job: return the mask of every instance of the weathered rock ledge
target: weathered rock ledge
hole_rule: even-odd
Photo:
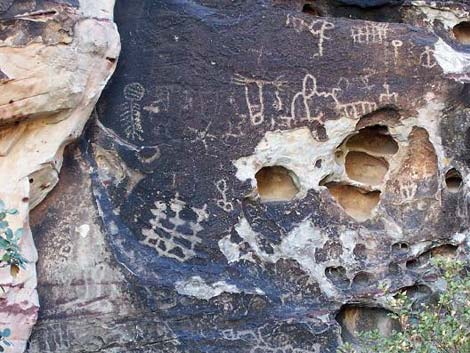
[[[8,352],[23,352],[32,328],[36,321],[38,308],[36,269],[37,254],[29,225],[29,212],[43,200],[56,184],[62,164],[62,156],[65,146],[79,137],[107,81],[115,69],[120,49],[119,35],[113,20],[114,0],[26,1],[7,0],[0,3],[0,197],[8,206],[19,210],[19,215],[11,218],[13,228],[24,228],[25,234],[21,241],[21,252],[30,261],[26,268],[14,279],[6,269],[0,273],[0,284],[7,290],[0,300],[0,326],[12,328],[11,342],[15,345]]]

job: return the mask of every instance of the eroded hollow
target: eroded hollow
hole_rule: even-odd
[[[452,193],[458,193],[462,185],[462,177],[460,173],[454,168],[452,169],[451,169],[446,173],[445,180],[447,188],[448,191]]]
[[[257,183],[257,190],[260,197],[261,201],[266,202],[290,201],[296,196],[299,190],[295,183],[295,174],[289,170],[281,166],[272,166],[268,167],[264,167],[257,172],[255,176]]]
[[[335,285],[341,288],[346,288],[348,287],[350,283],[346,273],[346,269],[344,267],[340,266],[338,267],[327,267],[325,270],[325,276]]]
[[[416,258],[411,260],[407,261],[406,265],[407,269],[413,270],[417,270],[424,267],[431,265],[431,259],[452,259],[456,257],[458,248],[457,246],[450,244],[445,244],[433,248],[423,253]]]
[[[321,14],[318,8],[317,8],[311,3],[305,3],[302,8],[302,12],[308,14],[312,16],[321,16]]]
[[[369,192],[353,186],[334,183],[328,183],[324,185],[327,187],[334,198],[341,206],[348,215],[358,221],[364,221],[370,218],[374,209],[380,201],[380,191],[373,191]]]
[[[382,336],[390,336],[393,331],[401,331],[400,323],[389,316],[390,312],[381,308],[372,308],[348,305],[342,308],[336,317],[337,320],[341,327],[341,333],[343,341],[355,345],[359,345],[358,334],[362,332],[368,332],[377,329]]]
[[[352,151],[347,154],[345,160],[345,167],[348,177],[354,180],[365,184],[374,186],[382,183],[388,170],[389,166],[387,162],[384,159],[375,157],[363,152]]]
[[[460,23],[453,27],[453,33],[457,41],[463,44],[468,45],[470,44],[470,23],[469,21],[465,21]]]
[[[359,133],[353,136],[347,141],[346,146],[351,150],[365,152],[374,155],[384,156],[396,154],[398,150],[398,145],[388,131],[387,127],[379,125],[362,128]]]

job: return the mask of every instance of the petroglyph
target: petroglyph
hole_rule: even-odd
[[[437,64],[434,58],[434,53],[435,51],[428,46],[426,46],[424,51],[421,53],[419,62],[421,66],[422,66],[426,68],[433,68]]]
[[[314,121],[319,121],[324,114],[321,113],[314,115],[311,109],[313,99],[316,97],[331,98],[335,99],[335,89],[330,92],[322,92],[318,90],[317,81],[316,77],[308,73],[302,80],[302,87],[300,91],[296,93],[292,99],[290,107],[290,115],[281,117],[279,118],[287,122],[287,127],[291,128],[291,122],[295,120],[311,122]]]
[[[389,27],[388,23],[370,23],[360,26],[355,26],[351,28],[351,36],[354,43],[363,44],[380,44],[384,42],[387,38]]]
[[[398,93],[390,91],[390,87],[389,84],[385,83],[383,85],[385,92],[385,93],[380,94],[379,98],[379,102],[383,104],[384,103],[397,103],[398,95]]]
[[[170,104],[170,91],[168,87],[157,87],[155,93],[156,91],[155,100],[149,106],[145,106],[143,109],[146,111],[153,113],[167,112],[169,110]]]
[[[191,258],[195,255],[194,248],[196,244],[202,242],[198,235],[203,229],[201,223],[208,219],[207,204],[200,208],[188,206],[186,202],[180,199],[179,195],[177,192],[175,197],[168,202],[162,201],[158,201],[154,202],[155,208],[150,211],[155,216],[149,222],[152,228],[142,229],[142,233],[145,237],[143,244],[153,247],[159,255],[169,257],[181,261],[185,261]],[[185,219],[189,214],[192,216],[191,219]]]
[[[141,107],[140,103],[145,95],[146,91],[144,87],[138,82],[127,84],[123,91],[124,98],[126,102],[120,105],[120,117],[125,127],[124,132],[127,138],[134,140],[143,140],[142,134],[143,134],[141,111]]]
[[[265,325],[253,330],[243,330],[237,331],[233,329],[229,329],[222,332],[223,338],[230,341],[248,341],[254,344],[249,351],[251,353],[267,352],[286,353],[320,353],[320,344],[314,344],[308,349],[295,348],[292,343],[288,343],[289,338],[286,334],[285,337],[279,337],[283,333],[278,333],[275,335],[267,335],[263,334],[263,331],[268,332],[276,331],[276,329],[269,328]],[[274,342],[270,342],[270,338],[274,340]],[[282,345],[278,344],[282,341]]]
[[[348,118],[354,119],[358,119],[362,116],[371,113],[377,109],[377,105],[375,102],[367,101],[359,101],[357,102],[348,103],[344,104],[338,103],[337,108],[341,115]]]
[[[378,109],[378,104],[371,100],[361,100],[353,102],[341,102],[340,94],[344,89],[339,87],[341,83],[345,83],[345,89],[350,86],[355,87],[347,80],[342,77],[338,83],[338,87],[334,87],[329,90],[321,90],[316,77],[308,72],[303,78],[300,90],[296,92],[292,98],[281,95],[287,83],[279,78],[274,81],[270,81],[258,79],[249,79],[238,75],[234,80],[234,84],[245,86],[245,98],[250,117],[250,121],[253,126],[259,125],[266,121],[265,107],[270,103],[275,111],[281,112],[288,107],[288,115],[271,116],[271,129],[280,128],[292,128],[294,122],[304,122],[308,123],[317,122],[323,126],[324,112],[318,108],[326,102],[317,101],[317,99],[329,100],[331,105],[341,116],[352,119],[357,119]],[[398,94],[390,91],[389,84],[384,83],[384,92],[379,97],[379,102],[385,104],[397,102]],[[375,85],[369,83],[369,73],[357,79],[357,84],[363,85],[363,89],[371,90]],[[272,87],[275,91],[268,95],[264,90],[265,87]],[[234,123],[230,122],[230,136],[235,136],[232,131]],[[266,102],[268,96],[272,98],[272,102]],[[243,118],[242,114],[238,115]]]
[[[309,23],[300,18],[289,15],[287,16],[286,25],[291,26],[299,33],[303,31],[308,31],[317,42],[316,48],[317,50],[313,55],[313,57],[322,57],[324,52],[324,47],[323,47],[325,40],[330,40],[330,37],[326,36],[326,32],[335,28],[334,24],[323,19],[317,19],[313,20]]]
[[[394,49],[394,64],[397,65],[399,56],[399,47],[400,49],[403,45],[403,42],[400,40],[393,40],[392,43],[392,45]]]
[[[264,122],[264,117],[265,103],[263,90],[265,86],[270,85],[275,87],[279,90],[282,90],[283,85],[285,85],[285,82],[280,80],[280,78],[274,81],[269,81],[257,79],[248,78],[237,74],[233,80],[233,83],[244,86],[245,90],[245,97],[249,112],[250,120],[253,126],[259,125]]]
[[[207,142],[207,138],[211,139],[215,139],[217,137],[216,136],[209,133],[210,125],[211,127],[211,122],[209,122],[204,130],[201,131],[190,127],[187,128],[195,134],[195,136],[191,141],[192,143],[201,142],[204,146],[206,152],[208,147]]]
[[[228,189],[226,180],[225,179],[221,179],[216,183],[216,187],[222,198],[218,200],[217,201],[217,206],[224,210],[226,212],[232,212],[234,209],[232,202],[228,201],[227,193]]]

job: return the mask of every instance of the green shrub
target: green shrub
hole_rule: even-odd
[[[467,268],[463,262],[455,260],[446,260],[440,259],[433,262],[446,282],[446,288],[440,295],[437,303],[418,306],[407,296],[406,291],[395,295],[389,302],[393,312],[390,316],[399,322],[402,328],[400,332],[394,331],[386,338],[377,330],[357,333],[360,349],[355,348],[351,343],[346,343],[337,350],[342,353],[470,353],[470,281]]]
[[[21,255],[18,243],[23,234],[23,229],[21,228],[14,231],[10,228],[7,218],[10,215],[15,215],[18,213],[16,209],[10,209],[6,208],[4,202],[0,200],[0,267],[3,268],[9,267],[11,275],[15,277],[28,261]],[[11,346],[11,342],[6,339],[11,335],[11,331],[8,327],[3,330],[0,330],[0,352],[3,352],[7,346]],[[3,292],[4,288],[2,288]]]

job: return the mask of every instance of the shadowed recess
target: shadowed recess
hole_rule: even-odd
[[[448,191],[452,193],[457,193],[461,189],[462,183],[462,177],[460,173],[454,168],[452,168],[446,173],[445,180],[447,188]]]
[[[334,198],[341,206],[348,215],[358,221],[364,221],[370,218],[374,209],[380,201],[380,191],[375,191],[369,192],[353,186],[334,183],[327,183],[325,186],[327,187]]]
[[[296,177],[295,177],[294,173],[283,167],[279,166],[272,166],[270,167],[264,167],[257,172],[255,176],[257,183],[257,190],[260,197],[263,202],[289,201],[293,199],[299,191],[294,181]]]
[[[371,156],[369,154],[362,152],[349,152],[346,157],[345,166],[348,177],[359,182],[370,185],[378,185],[382,183],[388,170],[388,163],[384,159]]]
[[[389,133],[387,127],[378,125],[362,128],[359,133],[353,136],[347,141],[346,146],[352,150],[365,152],[374,155],[392,155],[398,152],[398,145]]]
[[[391,335],[393,331],[400,331],[401,329],[399,322],[389,317],[390,311],[380,308],[371,308],[358,306],[346,305],[341,309],[336,318],[341,327],[341,335],[344,342],[348,342],[355,345],[359,344],[358,333],[362,332],[366,332],[374,330],[378,330],[382,336],[387,336]]]
[[[468,45],[470,44],[470,21],[466,21],[460,23],[453,27],[453,32],[455,37],[457,41],[463,44]]]

